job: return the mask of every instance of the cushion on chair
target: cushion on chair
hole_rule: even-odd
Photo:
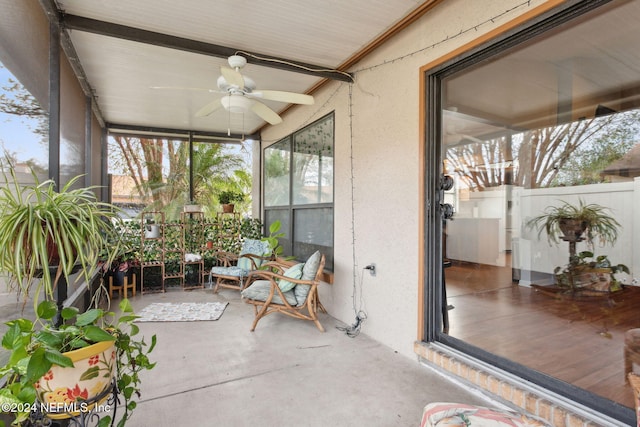
[[[237,267],[241,268],[241,269],[249,271],[253,268],[251,261],[251,258],[242,256],[240,258],[239,256],[237,263]]]
[[[302,280],[314,280],[317,274],[318,267],[321,260],[321,254],[318,250],[310,256],[304,264],[304,267],[302,271]],[[302,306],[305,302],[311,287],[310,285],[299,284],[294,288],[294,292],[297,300],[297,306]]]
[[[236,266],[230,267],[212,267],[211,274],[238,277],[244,277],[248,275],[249,270],[241,268]]]
[[[304,267],[302,271],[302,280],[314,280],[316,276],[319,265],[321,258],[321,254],[318,250],[310,256],[304,264]]]
[[[300,284],[299,284],[293,288],[293,291],[297,301],[297,306],[301,306],[305,303],[311,287],[310,285]]]
[[[426,405],[423,412],[421,427],[451,426],[494,427],[545,427],[549,425],[540,419],[534,418],[517,412],[511,411],[491,409],[485,407],[456,403],[449,403],[437,402]]]
[[[244,298],[260,301],[266,301],[269,295],[271,288],[271,282],[268,280],[256,280],[248,288],[244,289],[241,293]],[[297,302],[294,292],[292,290],[282,293],[289,304],[295,306]],[[277,292],[274,292],[274,295],[272,299],[272,303],[283,304],[282,300]]]
[[[303,272],[302,272],[304,265],[303,263],[299,263],[292,266],[286,270],[283,274],[284,276],[289,277],[295,279],[300,279],[302,276]],[[283,292],[289,291],[295,287],[296,283],[288,281],[283,279],[278,279],[278,285]]]
[[[271,248],[268,242],[260,240],[252,239],[245,239],[242,249],[239,255],[251,254],[256,255],[263,256],[267,256],[271,253]],[[249,270],[253,268],[250,258],[246,257],[239,257],[237,265],[240,267]],[[257,258],[253,258],[254,262],[255,262],[257,267],[260,267],[264,260]]]

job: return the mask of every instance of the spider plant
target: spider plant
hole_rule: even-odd
[[[558,244],[559,240],[566,236],[568,224],[576,224],[577,230],[572,230],[577,238],[585,236],[587,243],[592,244],[597,239],[603,245],[608,243],[613,245],[617,239],[620,225],[614,218],[607,213],[608,208],[595,204],[586,204],[581,198],[576,206],[565,201],[559,206],[549,206],[545,208],[544,213],[529,220],[526,225],[532,228],[537,228],[540,234],[545,230],[549,243]]]
[[[32,170],[34,184],[20,185],[14,169],[10,164],[9,176],[3,171],[6,184],[0,190],[0,271],[7,273],[10,280],[10,287],[26,300],[32,295],[35,308],[43,295],[48,300],[54,299],[54,291],[61,278],[68,280],[72,274],[79,273],[88,283],[95,272],[101,254],[108,254],[105,262],[110,263],[117,250],[112,244],[120,239],[111,238],[115,230],[112,222],[118,215],[113,205],[97,201],[92,187],[74,188],[81,176],[74,177],[58,192],[53,180],[40,181]]]

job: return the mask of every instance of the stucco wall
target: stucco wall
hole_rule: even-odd
[[[350,325],[355,319],[352,296],[355,288],[362,291],[362,307],[367,316],[361,331],[406,356],[415,357],[413,344],[417,337],[418,323],[419,266],[418,253],[421,240],[419,233],[419,146],[422,140],[419,134],[419,68],[429,63],[545,2],[543,1],[501,0],[483,1],[447,0],[375,51],[351,70],[357,76],[354,85],[332,82],[314,93],[314,106],[296,106],[283,115],[284,123],[262,131],[263,148],[330,112],[335,110],[335,260],[334,283],[323,287],[320,292],[321,298],[330,315]],[[374,278],[362,268],[373,261],[377,266],[377,274]]]

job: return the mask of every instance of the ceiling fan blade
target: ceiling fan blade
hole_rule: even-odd
[[[253,112],[272,125],[278,124],[282,122],[282,118],[274,111],[266,105],[254,100],[252,104],[251,109]]]
[[[240,89],[244,89],[244,79],[241,73],[237,71],[227,67],[221,67],[221,73],[224,78],[228,84],[236,86]]]
[[[216,110],[222,107],[222,104],[219,98],[216,100],[207,104],[199,110],[196,112],[195,116],[198,117],[204,117],[209,115],[212,113]]]
[[[313,96],[297,93],[281,91],[267,90],[260,90],[246,94],[249,96],[262,99],[295,104],[301,104],[310,105],[314,104],[314,100]]]

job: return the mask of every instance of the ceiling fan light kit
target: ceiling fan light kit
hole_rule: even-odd
[[[223,107],[228,111],[232,113],[244,113],[250,110],[252,105],[252,101],[246,97],[239,94],[231,94],[228,96],[223,97],[220,101]]]
[[[252,112],[267,122],[273,125],[283,122],[280,116],[268,106],[256,100],[256,98],[264,100],[295,104],[311,105],[315,102],[312,96],[304,94],[271,90],[256,90],[256,84],[251,78],[242,75],[240,71],[247,63],[246,58],[239,55],[234,55],[228,58],[228,63],[231,68],[225,67],[220,68],[221,75],[217,78],[217,87],[226,95],[220,99],[217,99],[201,108],[196,114],[197,117],[206,117],[221,107],[231,113],[247,113]]]

